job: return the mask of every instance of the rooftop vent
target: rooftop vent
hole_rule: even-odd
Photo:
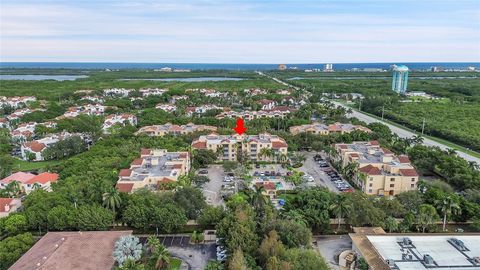
[[[423,258],[424,263],[428,265],[433,265],[435,264],[433,259],[434,258],[429,255],[430,254],[425,254]]]
[[[392,259],[387,259],[386,261],[389,267],[391,268],[395,268],[395,261]]]
[[[469,251],[469,250],[462,241],[456,238],[452,238],[447,241],[449,242],[455,247],[459,250],[462,251]]]
[[[406,237],[402,240],[403,245],[407,246],[411,246],[412,244],[412,242],[410,238]]]
[[[480,256],[476,256],[478,257],[473,257],[472,261],[473,261],[474,264],[479,265],[480,265]]]

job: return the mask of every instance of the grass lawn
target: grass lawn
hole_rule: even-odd
[[[55,160],[49,161],[32,162],[24,161],[19,159],[15,159],[13,166],[13,170],[14,172],[21,171],[29,171],[43,169],[47,166],[50,165],[54,165],[60,162]]]

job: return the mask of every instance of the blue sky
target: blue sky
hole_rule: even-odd
[[[269,0],[259,1],[197,0],[125,1],[119,0],[77,1],[0,0],[0,61],[52,61],[148,62],[257,63],[394,62],[472,61],[480,62],[480,0],[339,0],[295,1]]]

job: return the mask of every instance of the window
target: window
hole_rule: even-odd
[[[369,187],[372,187],[374,185],[371,183],[370,182]]]
[[[416,179],[415,178],[411,178],[411,181],[414,182],[415,182]]]
[[[394,186],[394,184],[390,184],[390,187],[393,188]]]
[[[395,181],[395,178],[390,178],[390,181]]]
[[[369,188],[368,193],[372,193],[372,189],[370,189]]]
[[[411,188],[414,188],[415,186],[415,184],[411,184]]]
[[[373,177],[369,177],[371,178],[368,180],[373,181]]]

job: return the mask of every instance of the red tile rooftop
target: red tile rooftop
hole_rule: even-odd
[[[23,183],[25,183],[32,178],[36,176],[35,175],[30,173],[21,172],[17,172],[13,174],[0,180],[1,183],[6,184],[7,184],[14,180]]]
[[[410,163],[409,157],[405,155],[400,155],[399,157],[398,155],[399,162],[402,163]]]
[[[143,160],[142,158],[138,158],[136,159],[133,161],[132,161],[131,165],[142,165],[143,161]]]
[[[381,171],[378,168],[371,165],[367,165],[367,166],[360,168],[359,171],[367,174],[368,175],[381,175]]]
[[[0,198],[0,212],[7,212],[5,208],[8,204],[10,206],[12,203],[13,202],[13,198]]]
[[[44,172],[32,178],[25,183],[30,184],[34,184],[36,183],[45,184],[49,182],[55,182],[58,180],[59,176],[58,174],[54,173]]]
[[[133,187],[134,184],[132,183],[118,183],[116,184],[116,188],[119,192],[123,192],[128,193],[132,191]]]
[[[119,173],[119,176],[124,177],[130,176],[132,171],[131,169],[121,169]]]
[[[206,142],[202,142],[198,141],[196,143],[195,141],[192,145],[193,148],[198,149],[206,149]]]
[[[31,149],[32,151],[37,152],[41,152],[46,146],[45,144],[37,142],[38,141],[30,141],[32,142],[27,142],[26,141],[25,146]]]
[[[272,143],[272,148],[277,149],[281,148],[288,147],[288,146],[285,142],[275,141],[273,142]]]
[[[256,188],[258,188],[262,186],[263,186],[265,190],[276,190],[276,184],[273,182],[258,182],[254,184],[258,187]]]
[[[418,176],[418,174],[416,170],[414,169],[399,169],[400,174],[404,176],[414,177]]]
[[[374,140],[372,141],[370,141],[370,145],[375,146],[379,145],[378,141]]]
[[[150,155],[152,151],[150,149],[142,148],[140,154],[143,155]]]

